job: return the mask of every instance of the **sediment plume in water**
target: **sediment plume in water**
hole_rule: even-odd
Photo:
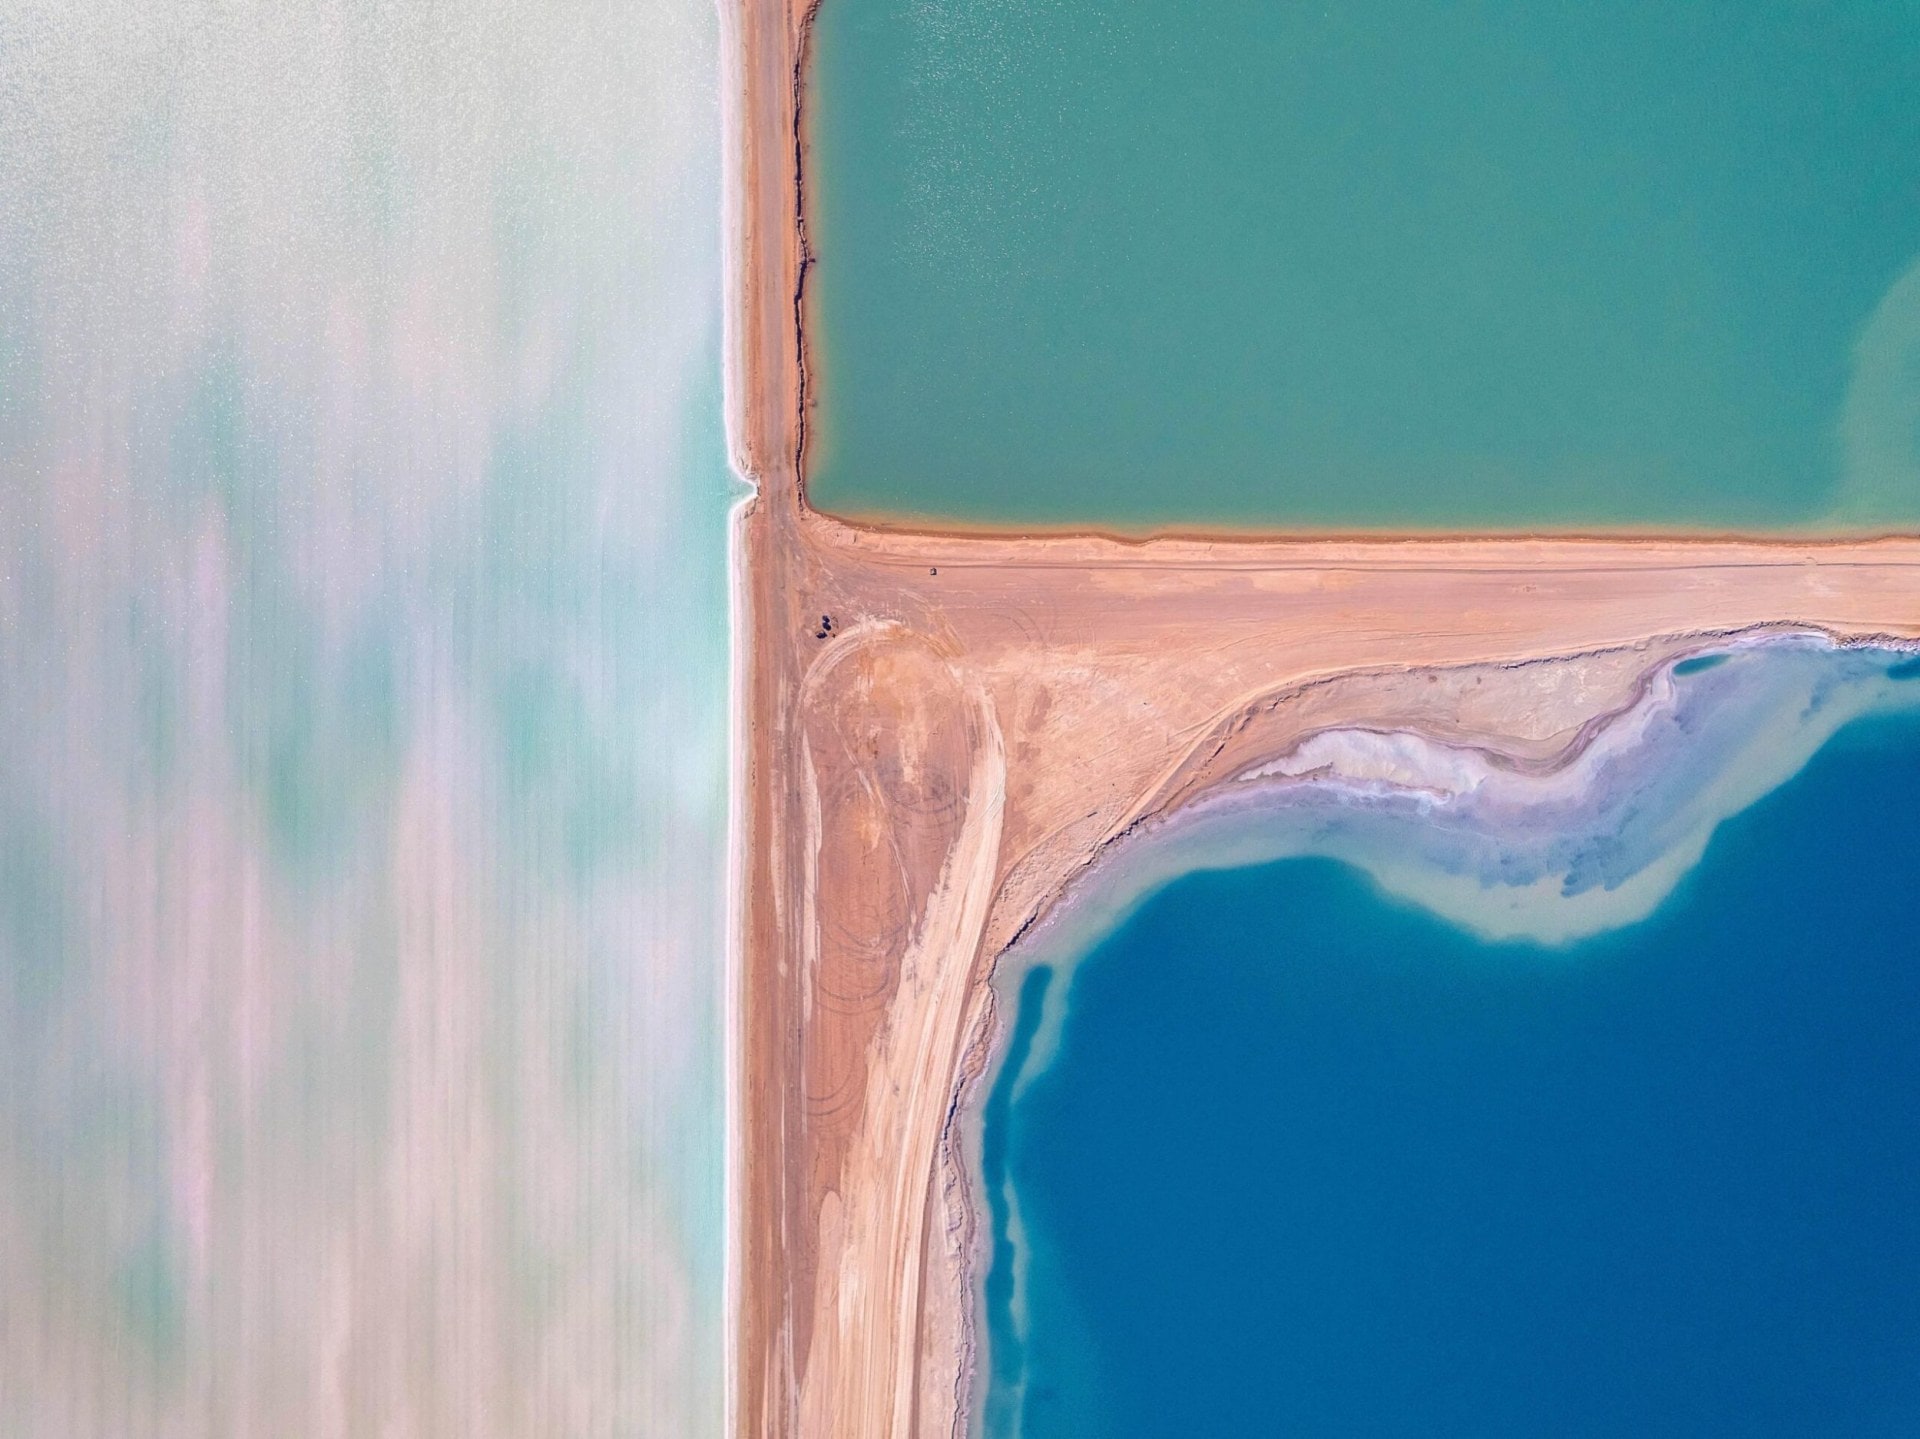
[[[1333,857],[1363,871],[1383,891],[1488,940],[1563,946],[1648,917],[1699,859],[1718,825],[1791,778],[1847,721],[1920,704],[1912,657],[1891,647],[1835,645],[1820,635],[1772,634],[1717,646],[1710,665],[1684,660],[1653,673],[1635,705],[1599,724],[1558,764],[1530,768],[1484,750],[1447,745],[1416,734],[1337,729],[1311,736],[1286,755],[1251,770],[1181,813],[1147,824],[1116,842],[1064,900],[1004,956],[996,981],[1003,1006],[1011,1003],[1026,971],[1046,963],[1060,976],[1048,989],[1048,1011],[1023,1065],[1022,1085],[1050,1061],[1075,963],[1154,890],[1181,874],[1309,856]]]

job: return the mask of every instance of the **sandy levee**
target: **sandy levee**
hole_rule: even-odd
[[[1821,542],[1677,537],[1162,539],[919,533],[856,527],[812,512],[804,504],[803,159],[798,123],[809,9],[783,0],[724,0],[729,181],[728,418],[734,460],[758,492],[737,514],[734,542],[738,794],[730,1019],[730,1427],[738,1436],[946,1436],[965,1429],[976,1383],[973,1289],[980,1256],[961,1115],[989,1052],[993,961],[1118,836],[1192,802],[1323,730],[1365,726],[1475,745],[1544,771],[1574,754],[1594,719],[1622,708],[1649,672],[1702,639],[1793,625],[1845,638],[1920,637],[1920,540],[1899,537]]]

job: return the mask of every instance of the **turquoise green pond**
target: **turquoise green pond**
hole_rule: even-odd
[[[1920,7],[1910,4],[1577,7],[1403,2],[1314,9],[1244,0],[1028,3],[993,0],[828,0],[817,20],[808,179],[816,266],[808,283],[816,380],[812,500],[837,513],[1140,529],[1166,525],[1875,527],[1920,521]]]

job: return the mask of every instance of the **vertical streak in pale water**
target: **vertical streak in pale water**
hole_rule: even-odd
[[[718,428],[715,41],[711,0],[425,3],[0,0],[0,1079],[0,1432],[7,1434],[698,1434],[718,1429],[719,1155],[717,1012],[725,739],[724,457]]]

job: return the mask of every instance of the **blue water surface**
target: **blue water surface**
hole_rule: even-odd
[[[996,1195],[996,1283],[988,1292],[996,1393],[987,1407],[990,1432],[1028,1435],[1864,1435],[1920,1433],[1920,948],[1913,900],[1920,867],[1920,724],[1909,718],[1863,721],[1842,732],[1796,780],[1721,828],[1703,861],[1651,920],[1566,950],[1486,944],[1378,895],[1356,872],[1319,859],[1183,878],[1146,904],[1077,970],[1058,1056],[1014,1101],[1004,1085],[986,1124],[997,1179],[1010,1176],[1033,1253],[1025,1345],[1012,1334],[1005,1197]]]

